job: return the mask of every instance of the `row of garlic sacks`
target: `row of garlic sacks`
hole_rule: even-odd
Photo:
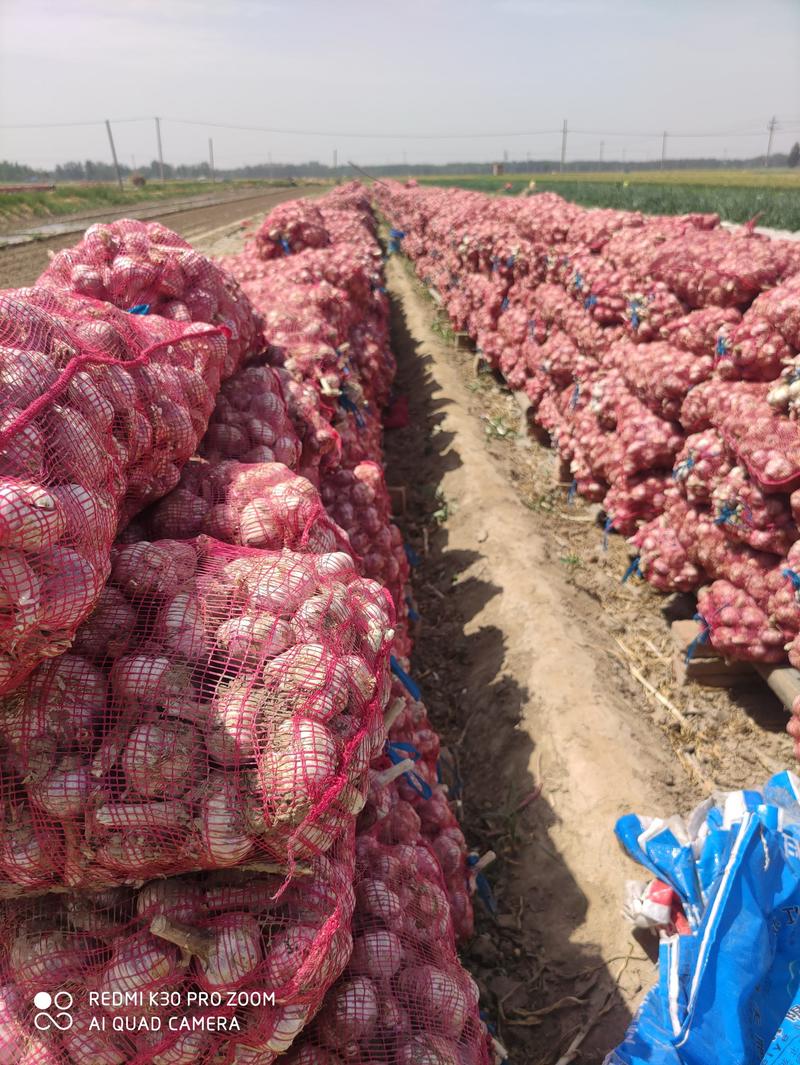
[[[470,874],[465,842],[437,773],[439,741],[408,671],[413,612],[403,538],[394,524],[381,461],[381,409],[389,400],[393,371],[380,253],[369,202],[359,186],[345,186],[316,201],[286,203],[272,213],[242,254],[216,266],[159,224],[126,221],[91,227],[78,246],[57,254],[34,288],[0,294],[0,688],[0,924],[0,1061],[32,1065],[179,1065],[197,1062],[266,1065],[281,1056],[291,1063],[485,1062],[490,1052],[474,985],[457,960],[456,939],[471,932]]]

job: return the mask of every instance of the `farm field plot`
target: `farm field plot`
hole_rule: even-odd
[[[790,171],[654,170],[654,171],[545,174],[511,174],[500,177],[486,175],[464,176],[422,176],[419,183],[466,188],[502,195],[518,195],[535,179],[537,191],[554,190],[569,200],[587,207],[607,207],[656,214],[678,214],[696,212],[717,212],[725,221],[744,223],[759,215],[759,225],[788,230],[800,230],[800,171]]]
[[[53,190],[5,191],[0,184],[0,233],[12,231],[34,222],[73,216],[81,217],[86,213],[114,209],[118,217],[128,205],[168,203],[173,200],[212,195],[217,197],[234,196],[281,186],[286,183],[269,181],[228,181],[220,182],[176,180],[162,183],[151,182],[139,188],[127,182],[122,189],[112,183],[68,183],[57,185]]]

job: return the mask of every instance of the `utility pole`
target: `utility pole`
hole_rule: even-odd
[[[333,169],[335,173],[338,166],[338,153],[336,147],[333,150]]]
[[[601,140],[600,144],[599,157],[599,162],[601,163],[603,162],[604,146],[604,141]]]
[[[561,149],[560,166],[559,170],[563,172],[565,163],[567,140],[568,127],[566,118],[563,120],[562,135]]]
[[[109,120],[105,120],[109,140],[112,154],[113,162],[116,173],[117,181],[120,189],[124,188],[120,171],[114,142],[110,122]]]
[[[157,140],[159,166],[160,180],[163,184],[164,180],[164,169],[162,145],[160,126],[160,119],[156,116],[154,120],[155,121]]]
[[[767,148],[764,164],[765,167],[768,167],[772,148],[774,132],[777,125],[777,121],[775,116],[773,116],[768,124],[768,132],[769,132]]]
[[[208,144],[209,148],[209,164],[212,184],[215,182],[214,154],[213,153],[213,139],[209,138]]]
[[[665,161],[666,151],[667,135],[667,131],[662,132],[661,154],[660,167],[663,171]]]

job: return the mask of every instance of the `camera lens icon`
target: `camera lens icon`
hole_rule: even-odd
[[[61,1031],[67,1031],[72,1027],[73,1019],[69,1012],[73,1004],[73,996],[67,991],[58,991],[54,995],[46,991],[40,991],[34,995],[33,1004],[37,1011],[33,1019],[35,1028],[40,1031],[47,1031],[54,1029]]]

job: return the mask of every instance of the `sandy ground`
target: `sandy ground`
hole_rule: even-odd
[[[643,875],[616,847],[612,829],[619,814],[685,812],[711,788],[753,786],[791,758],[789,739],[782,732],[785,716],[764,685],[731,694],[672,683],[667,617],[692,610],[680,597],[661,597],[642,584],[620,584],[628,558],[623,540],[612,536],[605,551],[601,530],[581,503],[568,507],[564,490],[552,488],[553,455],[527,438],[514,399],[487,374],[476,375],[474,354],[457,348],[405,262],[392,258],[387,273],[395,309],[393,345],[399,361],[398,389],[410,395],[410,426],[386,433],[388,480],[408,487],[407,513],[398,519],[422,560],[413,577],[424,628],[413,661],[436,725],[444,733],[462,784],[463,815],[472,844],[496,850],[500,859],[490,870],[499,910],[495,919],[478,903],[478,934],[465,954],[514,1063],[554,1065],[588,1024],[592,1027],[573,1060],[595,1063],[618,1041],[643,993],[655,980],[653,939],[635,940],[620,914],[624,881]],[[678,709],[685,727],[631,675],[631,665]]]

